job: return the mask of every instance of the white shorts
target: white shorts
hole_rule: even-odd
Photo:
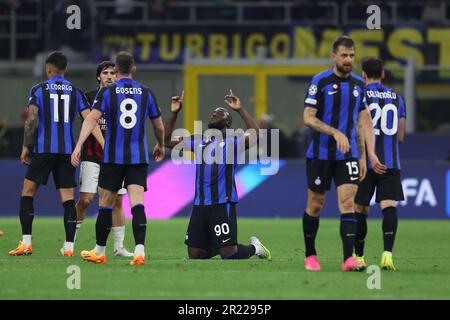
[[[79,191],[85,193],[97,193],[98,181],[100,169],[100,165],[97,163],[89,161],[82,161],[80,167],[80,175],[79,184],[80,188]],[[117,193],[118,195],[122,195],[126,194],[127,190],[125,188],[121,188]]]

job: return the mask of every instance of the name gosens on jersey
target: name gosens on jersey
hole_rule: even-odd
[[[103,163],[124,164],[142,164],[149,163],[149,158],[147,142],[146,123],[147,118],[153,119],[160,116],[160,111],[155,98],[150,89],[129,78],[122,78],[112,85],[100,89],[93,104],[92,108],[100,111],[105,114],[107,126],[103,159]]]

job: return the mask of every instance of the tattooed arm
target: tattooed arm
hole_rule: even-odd
[[[350,145],[347,137],[341,132],[337,129],[326,124],[320,120],[316,117],[317,109],[310,107],[304,107],[304,121],[305,125],[310,127],[316,131],[332,136],[336,141],[337,147],[339,151],[345,154],[350,150]]]
[[[38,125],[39,119],[38,110],[38,106],[30,105],[28,109],[28,116],[24,126],[24,132],[23,145],[21,154],[20,158],[22,164],[29,164],[29,146],[33,144],[35,136],[36,129]]]
[[[365,120],[365,112],[367,109],[365,110],[360,112],[358,117],[357,128],[356,126],[358,153],[359,151],[360,156],[359,165],[359,175],[361,181],[365,178],[367,171],[366,153],[365,142],[365,132],[364,128]],[[373,133],[373,128],[371,125],[372,129],[372,135]],[[372,146],[373,148],[373,143]]]
[[[365,111],[361,111],[359,114],[356,131],[357,135],[357,142],[358,150],[361,159],[366,159],[366,150],[365,145],[366,139],[365,134],[364,125],[367,124],[365,120]],[[370,139],[367,139],[368,145],[368,147],[369,151],[371,146],[373,149],[373,143],[374,142],[370,143]],[[368,134],[370,134],[370,130],[368,127],[367,130]],[[373,136],[373,128],[374,127],[370,126],[371,127],[372,134]]]

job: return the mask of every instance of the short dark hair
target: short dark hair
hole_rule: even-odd
[[[100,76],[101,72],[111,67],[114,67],[115,65],[115,63],[111,61],[104,61],[99,64],[98,64],[96,72],[96,77],[97,81],[100,81],[97,78]]]
[[[57,68],[58,70],[63,71],[66,69],[67,65],[67,58],[65,54],[63,52],[59,51],[54,51],[50,53],[49,53],[45,61],[45,64],[50,64]]]
[[[362,69],[366,74],[369,79],[381,79],[383,70],[383,62],[381,59],[374,57],[370,57],[365,59],[364,59],[362,63]]]
[[[223,109],[224,113],[225,113],[230,125],[232,124],[232,119],[233,121],[231,113],[229,112],[227,108],[220,106],[216,108],[218,108]]]
[[[335,40],[333,44],[332,49],[333,53],[335,53],[338,51],[338,47],[341,46],[343,46],[347,48],[354,48],[354,41],[348,36],[341,36]]]
[[[133,55],[127,52],[123,51],[117,53],[115,61],[115,64],[118,69],[118,72],[122,74],[130,74],[131,72],[132,66],[133,66],[135,62],[134,61]]]

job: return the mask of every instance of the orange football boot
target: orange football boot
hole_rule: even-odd
[[[143,256],[137,256],[135,257],[134,257],[132,261],[131,260],[130,265],[144,265],[145,263],[145,257]]]
[[[81,252],[81,256],[83,260],[99,264],[105,264],[106,262],[106,257],[105,255],[99,256],[97,256],[94,250],[89,251],[85,250]]]
[[[9,255],[14,256],[27,255],[31,255],[32,253],[32,245],[25,245],[20,241],[18,246],[16,249],[9,251]]]

